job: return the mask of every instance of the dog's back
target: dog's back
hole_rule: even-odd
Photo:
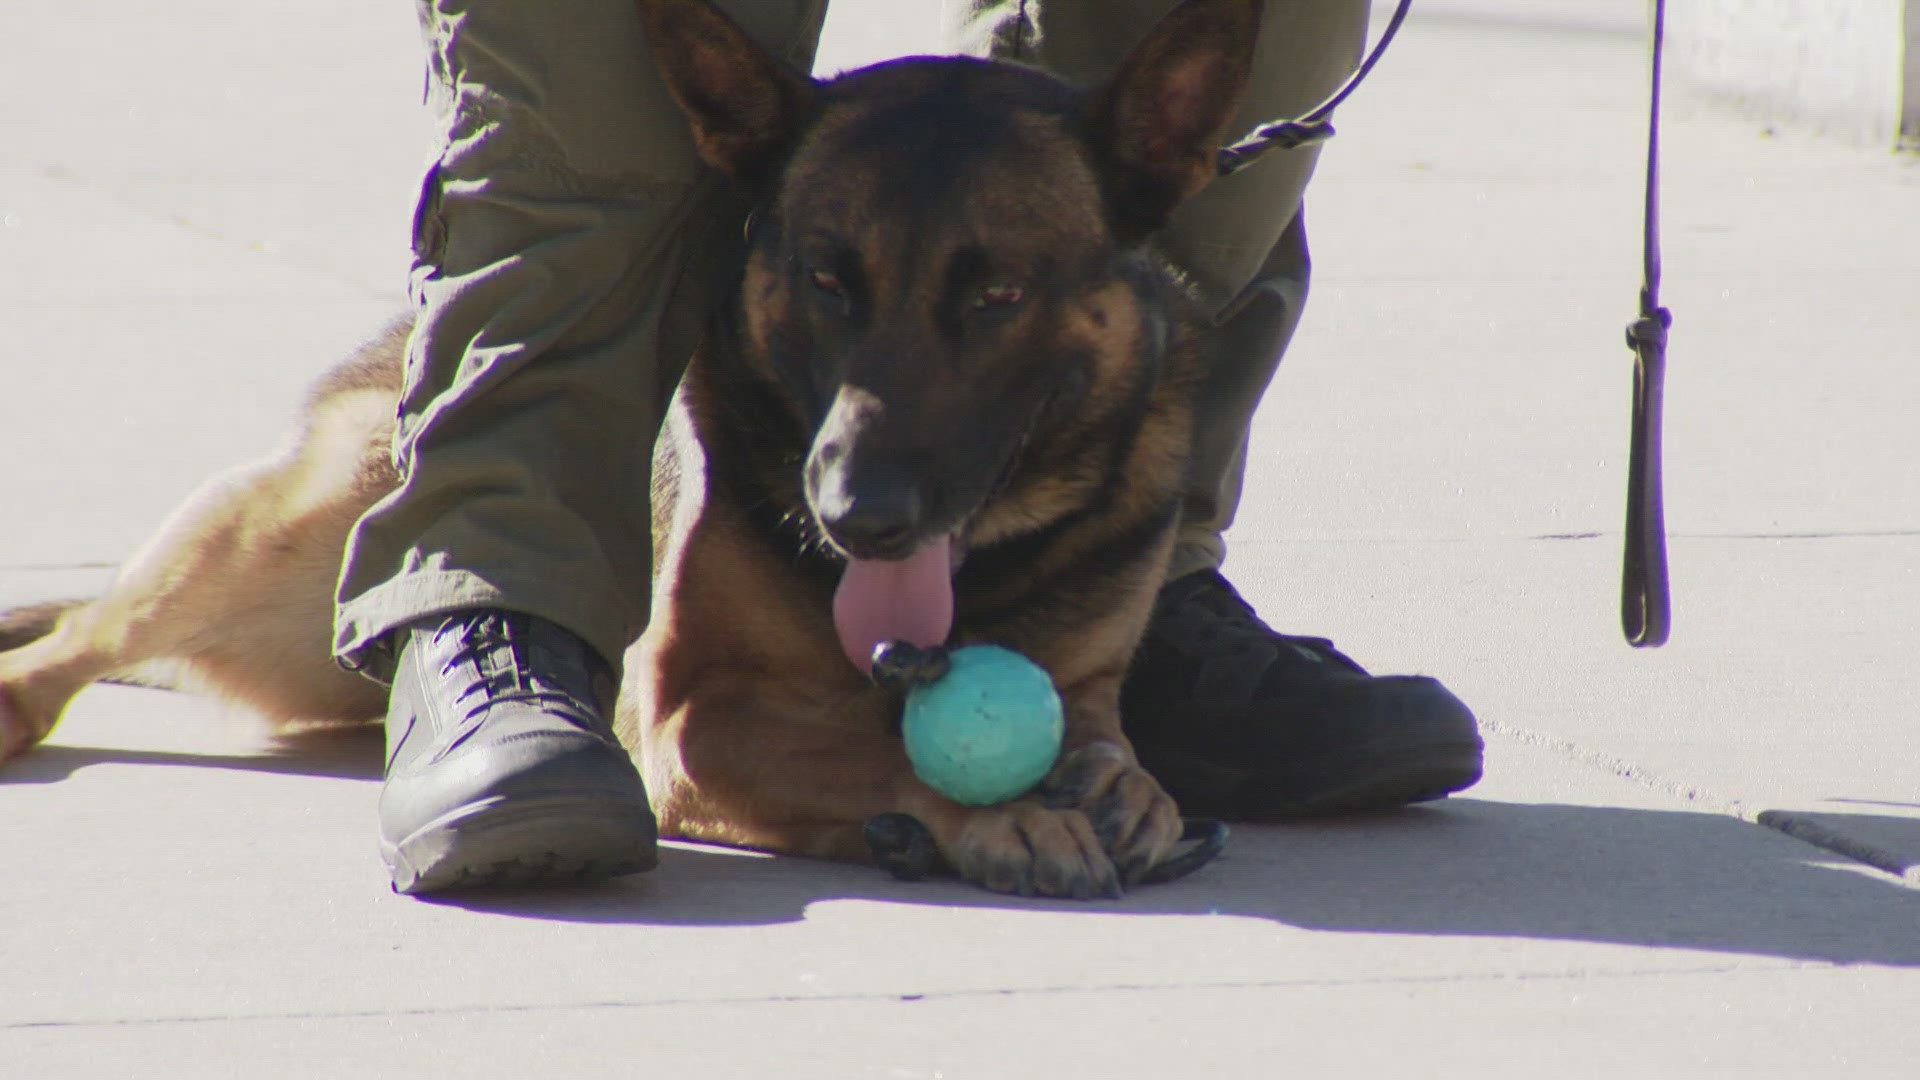
[[[0,614],[0,763],[32,746],[49,732],[74,695],[96,680],[208,689],[246,704],[272,722],[367,721],[382,715],[385,697],[374,683],[335,666],[330,655],[332,592],[349,528],[395,482],[389,448],[408,322],[391,323],[313,384],[288,447],[271,458],[213,477],[188,498],[98,598],[37,604]]]

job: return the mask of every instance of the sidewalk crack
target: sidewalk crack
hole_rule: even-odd
[[[1620,758],[1553,736],[1482,717],[1481,726],[1490,734],[1548,751],[1633,782],[1644,787],[1778,833],[1845,858],[1896,879],[1891,883],[1920,892],[1920,866],[1897,854],[1823,824],[1813,816],[1815,812],[1756,807],[1693,784],[1672,779]]]

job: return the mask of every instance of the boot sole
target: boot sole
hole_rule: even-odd
[[[571,796],[539,799],[495,798],[464,806],[425,825],[396,844],[383,839],[380,852],[391,873],[394,891],[407,895],[494,887],[591,882],[649,870],[657,864],[657,832],[652,814],[643,807],[637,813],[631,801]]]

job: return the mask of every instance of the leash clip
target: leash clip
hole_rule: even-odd
[[[1277,149],[1289,150],[1327,140],[1337,132],[1328,119],[1302,119],[1271,123],[1257,128],[1240,142],[1219,150],[1217,163],[1219,176],[1229,175],[1255,160],[1268,150]]]
[[[1239,141],[1218,151],[1216,161],[1218,175],[1228,175],[1251,163],[1266,152],[1276,149],[1291,149],[1324,141],[1336,134],[1330,118],[1333,111],[1355,91],[1383,55],[1410,11],[1412,0],[1400,0],[1380,38],[1348,78],[1332,95],[1296,119],[1270,122],[1259,126]]]

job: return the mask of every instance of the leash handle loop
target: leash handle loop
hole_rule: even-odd
[[[1666,0],[1656,0],[1653,13],[1650,111],[1644,212],[1643,283],[1639,297],[1639,315],[1627,328],[1627,343],[1635,359],[1621,599],[1622,628],[1628,642],[1635,647],[1659,647],[1669,638],[1671,615],[1662,478],[1661,444],[1666,348],[1672,313],[1658,302],[1662,268],[1659,236],[1658,159],[1662,61]]]

